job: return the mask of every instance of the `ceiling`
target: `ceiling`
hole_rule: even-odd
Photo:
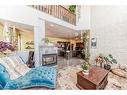
[[[4,26],[5,22],[8,26],[9,27],[13,27],[14,26],[18,29],[24,30],[25,32],[25,30],[29,31],[33,31],[33,27],[29,25],[19,23],[15,22],[8,21],[6,20],[1,20],[0,18],[0,24],[1,22]]]
[[[45,24],[46,28],[46,36],[55,37],[68,39],[73,38],[77,36],[79,32],[75,30],[73,30],[69,28],[62,26],[49,22],[46,21],[46,26]],[[25,32],[33,32],[34,30],[32,26],[27,25],[14,22],[7,21],[3,20],[0,20],[0,24],[1,22],[4,26],[4,23],[8,23],[6,24],[10,27],[14,26],[18,29]]]
[[[78,34],[78,31],[73,30],[69,28],[65,27],[55,24],[48,22],[46,22],[46,35],[48,36],[55,37],[64,38],[68,39],[68,38],[71,39],[69,38],[74,38],[77,34],[78,36],[77,32]]]

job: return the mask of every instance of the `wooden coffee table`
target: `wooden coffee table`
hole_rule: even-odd
[[[104,89],[108,82],[107,79],[109,70],[108,72],[107,70],[97,67],[91,67],[89,73],[89,75],[84,75],[81,70],[79,73],[78,71],[77,76],[77,84],[76,85],[78,88],[83,90],[84,89],[92,89],[90,90],[95,89]]]

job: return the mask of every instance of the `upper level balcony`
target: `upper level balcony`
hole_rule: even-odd
[[[75,14],[71,12],[67,9],[64,7],[60,5],[33,5],[29,7],[32,7],[38,10],[46,13],[50,15],[63,20],[71,24],[76,25],[76,14]]]

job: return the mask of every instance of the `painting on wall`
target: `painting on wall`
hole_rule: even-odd
[[[91,48],[95,49],[96,47],[97,49],[97,38],[91,38]]]
[[[24,49],[34,49],[34,41],[30,41],[26,42],[26,48]]]

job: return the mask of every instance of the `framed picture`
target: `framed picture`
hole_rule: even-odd
[[[91,48],[93,48],[93,49],[97,48],[97,38],[92,38],[91,41]]]

